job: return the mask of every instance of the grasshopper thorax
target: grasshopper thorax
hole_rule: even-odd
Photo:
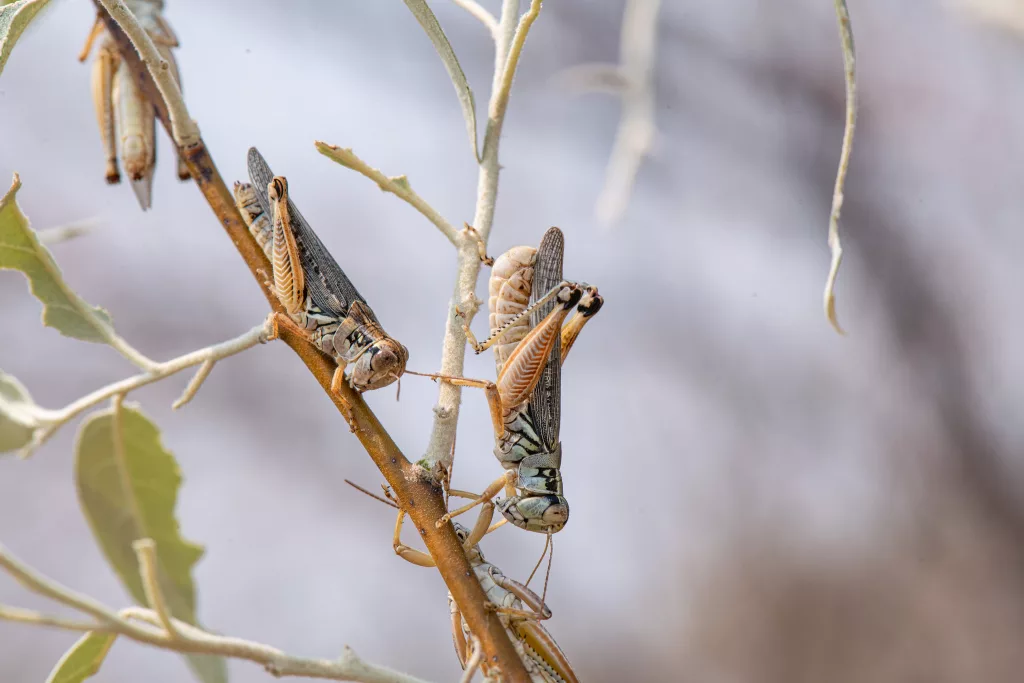
[[[406,347],[392,338],[384,337],[376,340],[363,351],[359,355],[351,364],[350,384],[359,391],[378,389],[387,386],[400,378],[405,371],[408,355]]]

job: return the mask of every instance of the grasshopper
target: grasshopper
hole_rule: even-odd
[[[466,337],[478,353],[494,345],[498,373],[497,382],[436,375],[430,375],[457,385],[484,388],[489,404],[496,442],[494,453],[506,471],[472,502],[445,515],[438,522],[438,526],[505,491],[506,497],[497,504],[506,520],[523,529],[550,534],[561,530],[568,520],[569,506],[563,495],[559,434],[560,416],[561,366],[583,327],[604,304],[595,287],[564,281],[562,275],[564,236],[558,228],[548,229],[538,249],[517,246],[496,259],[491,274],[489,306],[492,335],[480,345],[465,324]],[[563,328],[566,316],[575,306],[576,311]]]
[[[549,632],[538,622],[552,618],[552,614],[542,598],[525,585],[505,576],[498,567],[486,561],[478,543],[488,531],[495,505],[489,501],[484,503],[473,529],[469,529],[457,522],[452,523],[469,562],[488,599],[488,608],[496,613],[534,683],[580,683],[568,659]],[[431,555],[405,545],[401,540],[401,533],[406,513],[398,504],[389,488],[384,488],[386,499],[373,494],[347,480],[350,485],[378,500],[398,509],[393,538],[393,547],[397,555],[410,563],[425,567],[436,567]],[[448,598],[454,645],[463,670],[474,660],[471,644],[474,640],[458,606],[449,591]],[[452,495],[472,495],[451,490]]]
[[[152,176],[155,163],[155,110],[138,88],[127,64],[121,59],[114,41],[104,26],[101,18],[97,17],[79,57],[81,63],[87,59],[94,42],[99,39],[98,54],[93,65],[92,80],[93,99],[106,158],[105,180],[110,184],[120,183],[121,176],[118,166],[119,155],[141,208],[145,210],[151,207]],[[181,84],[180,74],[171,49],[179,46],[179,41],[162,14],[163,0],[126,0],[126,4],[150,36],[162,57],[166,60],[177,83]],[[180,180],[187,180],[190,176],[183,160],[179,156],[177,172]]]
[[[316,347],[334,358],[339,365],[333,383],[336,388],[343,379],[346,366],[351,366],[348,384],[360,392],[385,387],[404,374],[408,350],[384,331],[371,309],[289,198],[287,179],[274,175],[257,148],[249,148],[248,167],[251,184],[236,183],[234,189],[235,201],[252,234],[273,264],[273,276],[271,286],[292,321],[305,330]]]

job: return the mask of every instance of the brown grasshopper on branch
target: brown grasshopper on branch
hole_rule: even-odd
[[[106,181],[111,184],[120,183],[121,176],[118,166],[119,155],[141,208],[145,210],[151,207],[152,176],[155,163],[155,127],[156,111],[137,86],[127,64],[121,59],[115,43],[98,17],[79,56],[79,61],[86,61],[95,40],[99,39],[99,46],[92,73],[92,87],[94,103],[106,158]],[[126,4],[152,39],[160,54],[168,63],[175,81],[181,85],[180,74],[171,49],[179,46],[178,38],[162,15],[164,0],[126,0]],[[179,158],[177,166],[178,179],[187,180],[190,176],[183,160]]]
[[[477,579],[483,588],[488,601],[487,608],[496,613],[534,683],[580,683],[566,656],[549,632],[538,622],[552,618],[552,614],[542,598],[525,585],[505,576],[498,567],[486,561],[478,543],[487,532],[494,512],[494,503],[486,501],[472,531],[454,521],[455,530]],[[449,591],[448,597],[454,645],[463,669],[480,660],[486,674],[493,674],[485,662],[474,656],[472,649],[474,640],[458,606]],[[405,514],[388,488],[384,489],[386,499],[375,495],[349,481],[349,484],[366,494],[399,510],[394,529],[393,547],[397,555],[410,563],[426,567],[436,566],[430,555],[405,545],[400,541]],[[455,495],[465,495],[461,492],[451,491]]]
[[[489,307],[492,335],[480,345],[466,325],[466,335],[478,353],[494,345],[498,373],[497,382],[435,375],[430,376],[455,384],[486,389],[496,440],[495,455],[507,471],[472,502],[443,516],[438,526],[505,491],[506,497],[496,504],[506,520],[521,528],[547,534],[561,530],[568,520],[569,508],[563,493],[560,470],[561,446],[559,439],[561,378],[559,369],[583,327],[604,303],[595,287],[563,281],[564,236],[558,228],[550,228],[538,248],[516,247],[497,258],[491,274]],[[576,311],[563,328],[564,319],[575,306]]]
[[[248,167],[251,184],[236,183],[234,189],[235,201],[251,232],[270,260],[273,268],[271,286],[291,319],[308,334],[311,341],[316,347],[334,358],[339,365],[334,378],[335,391],[343,380],[346,366],[351,366],[348,383],[359,392],[385,387],[398,379],[405,371],[408,353],[405,347],[386,333],[365,301],[289,198],[287,179],[274,175],[257,148],[249,148]]]

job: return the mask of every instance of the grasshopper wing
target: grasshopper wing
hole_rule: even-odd
[[[556,338],[544,370],[529,399],[529,406],[533,419],[533,423],[542,444],[552,451],[558,445],[560,424],[561,356],[560,339]],[[540,299],[563,280],[564,234],[556,227],[552,227],[544,234],[536,255],[531,296],[531,303]],[[531,328],[536,327],[557,303],[553,300],[534,310],[531,314]]]
[[[369,316],[376,322],[375,316],[367,303],[344,273],[333,257],[289,198],[288,207],[290,221],[297,243],[301,265],[305,274],[306,284],[313,302],[323,311],[343,318],[347,316],[350,306],[357,301],[361,302]],[[267,188],[274,175],[266,161],[256,148],[252,146],[248,153],[248,167],[250,179],[260,205],[267,216],[273,216],[272,206],[267,193]]]

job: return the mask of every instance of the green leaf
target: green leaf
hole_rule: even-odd
[[[49,0],[17,0],[19,1],[3,6],[0,10],[0,72],[1,74],[15,43],[38,12],[49,3]]]
[[[112,409],[93,414],[80,427],[76,449],[75,474],[80,503],[101,549],[128,591],[139,605],[148,605],[132,543],[138,539],[149,538],[156,542],[158,581],[172,615],[185,622],[197,625],[195,591],[191,571],[204,552],[203,547],[182,538],[174,511],[182,478],[175,457],[162,446],[158,428],[136,408],[124,406],[119,410]],[[207,683],[226,682],[226,668],[222,659],[205,656],[189,656],[190,666]]]
[[[60,270],[49,251],[42,245],[16,203],[15,196],[21,185],[19,177],[15,173],[12,187],[0,201],[0,268],[20,270],[29,280],[31,291],[44,304],[43,323],[56,329],[64,335],[86,341],[104,343],[115,336],[109,314],[102,309],[93,307],[81,299],[64,281]]]
[[[79,683],[95,675],[98,671],[116,638],[116,634],[89,632],[77,641],[62,657],[51,672],[46,683]]]
[[[427,34],[437,52],[441,58],[455,88],[462,110],[474,155],[479,160],[480,158],[477,139],[477,125],[475,115],[475,103],[472,90],[451,46],[436,17],[425,0],[403,0]]]
[[[35,404],[26,388],[14,377],[0,371],[0,453],[15,451],[27,445],[32,439],[34,430],[41,426],[39,413],[42,409]]]

